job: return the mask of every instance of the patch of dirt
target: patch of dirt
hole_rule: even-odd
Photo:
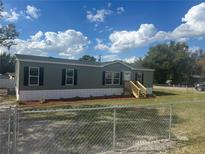
[[[177,139],[177,140],[182,141],[189,141],[189,138],[187,136],[181,135],[176,133],[175,136]]]
[[[72,105],[78,103],[78,104],[82,104],[83,105],[88,103],[84,101],[89,101],[91,103],[95,103],[96,100],[99,100],[103,102],[107,100],[118,99],[119,99],[119,100],[123,98],[124,99],[135,99],[134,97],[128,96],[98,96],[100,97],[84,98],[71,98],[65,99],[49,100],[45,100],[43,104],[41,101],[25,101],[21,102],[20,106],[23,107],[43,107],[59,105]]]
[[[112,151],[100,153],[101,154],[125,154],[123,153],[130,154],[161,154],[168,154],[170,149],[176,147],[176,143],[175,141],[171,141],[167,139],[163,139],[163,140],[150,141],[136,142],[133,146],[126,148],[128,149],[117,150],[114,152]]]

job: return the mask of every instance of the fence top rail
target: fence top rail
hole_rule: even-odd
[[[0,106],[0,111],[7,110],[7,109],[11,109],[11,106],[2,106],[1,108]]]
[[[113,109],[118,109],[135,108],[149,108],[147,109],[154,108],[167,107],[176,105],[185,104],[200,103],[205,103],[205,101],[203,100],[200,100],[196,101],[185,101],[169,103],[150,104],[146,104],[130,105],[122,105],[110,106],[98,107],[80,108],[72,108],[64,109],[60,107],[59,107],[55,109],[44,109],[38,108],[40,109],[30,108],[25,108],[14,105],[15,106],[10,106],[0,107],[0,111],[4,111],[9,109],[13,110],[15,109],[24,113],[35,113],[58,112],[67,112],[84,111],[100,110]]]
[[[69,112],[84,111],[88,111],[101,110],[116,109],[121,109],[136,108],[143,108],[152,109],[162,107],[166,107],[171,105],[169,104],[170,105],[166,104],[168,105],[163,105],[159,104],[161,105],[135,105],[119,106],[113,106],[101,107],[97,107],[83,108],[79,108],[63,109],[59,109],[61,108],[55,109],[44,109],[30,110],[18,109],[24,113],[41,113],[56,112]]]

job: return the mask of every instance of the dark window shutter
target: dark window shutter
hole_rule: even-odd
[[[62,69],[62,85],[65,85],[66,72],[66,69]]]
[[[29,78],[28,80],[29,74],[29,68],[30,67],[26,66],[24,68],[24,86],[28,86],[28,82]]]
[[[42,67],[40,67],[39,76],[39,85],[42,86],[43,86],[44,82],[44,68]]]
[[[102,80],[102,84],[105,85],[105,71],[103,71]]]
[[[120,85],[122,85],[123,81],[123,72],[121,72],[120,75]]]
[[[142,73],[142,84],[144,84],[144,73]]]
[[[74,85],[77,85],[77,81],[78,75],[77,69],[74,69]]]
[[[135,73],[135,81],[139,80],[138,79],[138,75],[139,74]]]

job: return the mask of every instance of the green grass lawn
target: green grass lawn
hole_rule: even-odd
[[[183,88],[185,89],[175,88],[168,88],[156,87],[154,93],[156,97],[152,98],[144,99],[126,98],[114,99],[104,99],[75,101],[71,101],[67,102],[65,101],[49,102],[44,104],[24,106],[25,107],[48,108],[74,108],[91,107],[102,106],[125,105],[161,105],[159,104],[166,105],[173,104],[173,110],[172,115],[173,119],[172,124],[172,140],[176,140],[177,144],[176,148],[170,149],[170,153],[185,154],[205,154],[205,92],[198,92],[193,89],[189,89]]]
[[[174,137],[178,138],[178,142],[182,144],[176,149],[172,150],[173,153],[177,153],[182,154],[180,153],[187,154],[204,154],[205,152],[205,106],[205,102],[201,102],[199,103],[177,104],[173,106],[173,115],[177,117],[177,118],[173,120],[173,125],[172,129],[173,135]]]
[[[185,102],[186,103],[198,102],[205,101],[205,92],[197,92],[196,90],[183,88],[184,89],[173,89],[169,88],[157,87],[154,91],[155,96],[154,98],[142,99],[136,99],[133,97],[128,98],[124,98],[100,99],[87,100],[71,101],[50,101],[47,103],[39,104],[33,103],[29,103],[29,105],[19,105],[22,107],[42,108],[46,108],[51,107],[49,108],[62,107],[68,108],[79,107],[91,107],[100,105],[100,106],[121,105],[146,105],[173,104],[177,104]]]

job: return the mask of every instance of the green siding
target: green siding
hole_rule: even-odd
[[[21,60],[20,64],[19,85],[19,89],[22,90],[46,90],[67,89],[76,89],[107,88],[119,88],[124,86],[122,85],[103,85],[102,82],[102,75],[103,71],[115,71],[117,72],[130,71],[132,70],[128,67],[120,63],[116,63],[103,67],[104,68],[99,67],[95,67],[75,66],[70,66],[62,64],[54,64],[42,63],[26,62],[22,62]],[[24,75],[23,74],[23,70],[24,66],[31,66],[44,67],[44,82],[43,86],[24,86],[23,83],[23,79]],[[65,68],[78,69],[78,78],[77,85],[67,86],[63,86],[62,83],[62,69],[64,69]],[[144,72],[144,78],[145,86],[152,87],[153,72],[147,71]],[[137,71],[132,71],[132,80],[134,80],[134,73]]]
[[[144,75],[144,81],[143,85],[146,87],[153,87],[153,73],[155,72],[151,71],[143,71],[139,70],[141,71],[132,71],[132,80],[135,80],[135,74],[138,73],[143,73]]]

